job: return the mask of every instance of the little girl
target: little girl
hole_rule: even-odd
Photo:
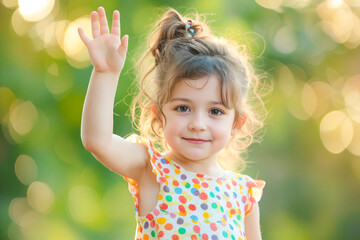
[[[92,73],[84,105],[81,128],[82,143],[102,164],[125,178],[135,202],[137,224],[136,239],[172,239],[239,239],[256,240],[261,239],[258,202],[262,194],[264,181],[254,180],[248,176],[228,170],[229,159],[239,159],[239,155],[251,142],[259,122],[248,105],[247,94],[253,78],[245,56],[233,45],[212,35],[205,24],[196,19],[183,18],[179,13],[172,9],[168,10],[159,21],[148,42],[149,48],[140,62],[141,70],[147,62],[151,65],[145,69],[140,84],[140,94],[135,98],[132,111],[141,136],[133,135],[125,139],[113,133],[113,105],[119,76],[124,65],[128,44],[128,35],[120,37],[120,16],[118,11],[114,11],[111,32],[110,34],[104,9],[100,7],[97,12],[91,12],[92,40],[85,35],[83,29],[79,28],[79,35],[88,49],[94,69]]]

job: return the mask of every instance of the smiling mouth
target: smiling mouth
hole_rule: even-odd
[[[200,144],[210,142],[210,140],[207,140],[195,138],[181,138],[184,140],[191,143],[196,144]]]

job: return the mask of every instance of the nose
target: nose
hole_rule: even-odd
[[[206,129],[206,119],[204,115],[200,113],[194,113],[191,117],[188,125],[189,129],[189,130],[194,131],[205,131]]]

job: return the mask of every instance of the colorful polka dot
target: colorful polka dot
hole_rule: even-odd
[[[199,194],[199,198],[202,200],[207,200],[208,197],[206,193],[204,192],[203,192]]]
[[[167,225],[166,223],[164,228],[167,230],[172,230],[173,229],[173,225],[171,223],[167,223]]]
[[[190,204],[189,207],[189,208],[191,211],[195,211],[196,210],[196,206],[194,204]]]
[[[180,195],[179,200],[182,204],[185,204],[187,202],[187,198],[185,196],[181,196]]]
[[[217,231],[217,227],[216,223],[211,223],[210,225],[210,229],[213,231]]]
[[[203,203],[200,205],[201,209],[206,210],[208,209],[208,205],[205,203]]]
[[[166,197],[166,201],[171,202],[172,202],[172,196],[168,195]]]
[[[181,194],[183,190],[179,187],[178,187],[174,189],[175,193],[177,194]]]
[[[178,218],[177,223],[178,225],[182,225],[184,222],[185,221],[181,218]]]
[[[157,222],[160,224],[164,224],[166,221],[167,220],[163,217],[161,217],[157,219]]]
[[[166,210],[168,207],[169,206],[165,203],[163,203],[159,205],[160,209],[162,210]]]
[[[193,221],[197,222],[198,221],[198,217],[195,215],[191,215],[190,217]]]
[[[186,229],[184,228],[179,228],[178,232],[181,234],[185,234],[186,233]]]
[[[202,182],[201,185],[203,188],[208,188],[209,186],[210,185],[206,182]]]

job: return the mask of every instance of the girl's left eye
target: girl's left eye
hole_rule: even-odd
[[[190,109],[186,106],[179,106],[174,109],[180,112],[188,112]]]
[[[210,109],[210,114],[213,115],[214,115],[218,116],[223,114],[223,111],[222,111],[218,109],[212,109],[211,111]]]

